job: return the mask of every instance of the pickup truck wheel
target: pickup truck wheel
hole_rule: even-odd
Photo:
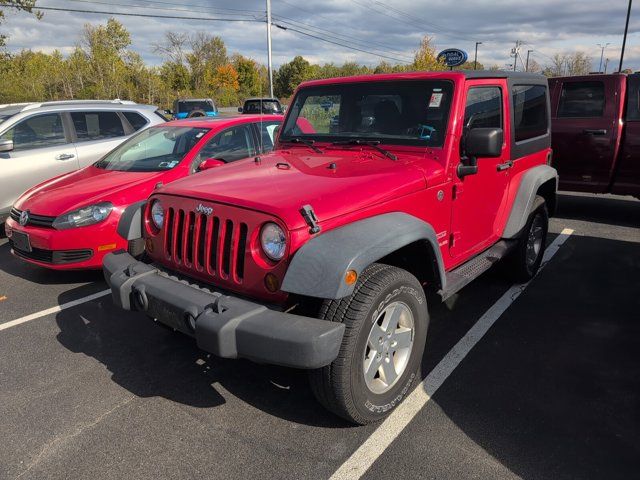
[[[344,323],[346,328],[338,358],[328,366],[312,371],[310,377],[312,390],[321,404],[341,417],[358,424],[367,424],[384,418],[403,400],[418,376],[425,344],[429,319],[424,291],[419,281],[407,271],[391,266],[374,263],[363,272],[351,296],[340,300],[328,300],[324,302],[320,312],[320,318]]]
[[[530,216],[516,247],[511,256],[511,269],[515,280],[525,282],[533,278],[539,269],[541,264],[545,248],[548,229],[548,212],[545,204],[543,202]]]

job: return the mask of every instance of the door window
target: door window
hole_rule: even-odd
[[[548,131],[547,98],[547,87],[542,85],[519,85],[512,88],[515,141],[518,142],[545,135]]]
[[[198,165],[203,161],[210,158],[221,160],[228,163],[255,155],[255,147],[253,139],[253,135],[249,124],[230,128],[220,133],[204,145],[196,157],[195,164]]]
[[[604,83],[599,81],[591,81],[587,82],[563,82],[558,109],[558,117],[581,118],[602,117],[604,113],[605,101],[605,92]]]
[[[42,148],[65,144],[67,143],[65,135],[61,116],[57,113],[40,115],[28,118],[22,121],[1,135],[0,139],[14,141],[14,151]]]
[[[475,87],[468,90],[465,111],[464,126],[468,128],[502,128],[503,122],[503,110],[502,93],[500,87]]]
[[[122,122],[116,112],[107,111],[103,112],[71,112],[71,117],[76,131],[77,141],[79,142],[101,140],[124,136],[125,132],[123,127]]]
[[[280,122],[259,122],[257,125],[260,133],[261,143],[261,149],[262,153],[266,153],[272,151],[274,146],[275,138],[275,133],[276,129],[280,124]]]

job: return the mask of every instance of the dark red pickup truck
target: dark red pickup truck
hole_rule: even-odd
[[[549,80],[551,99],[553,163],[560,176],[560,189],[598,193],[610,193],[640,197],[640,74],[610,74],[553,78]]]

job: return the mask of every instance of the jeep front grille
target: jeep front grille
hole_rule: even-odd
[[[247,245],[248,227],[246,223],[240,222],[235,222],[231,219],[213,215],[208,216],[204,214],[177,208],[168,208],[165,220],[163,245],[165,256],[174,263],[207,275],[241,284],[244,278],[245,262],[245,253]]]

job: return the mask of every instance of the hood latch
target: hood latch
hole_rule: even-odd
[[[299,211],[307,225],[310,227],[309,233],[313,234],[320,233],[321,229],[317,222],[318,220],[312,206],[307,204],[302,207]]]

